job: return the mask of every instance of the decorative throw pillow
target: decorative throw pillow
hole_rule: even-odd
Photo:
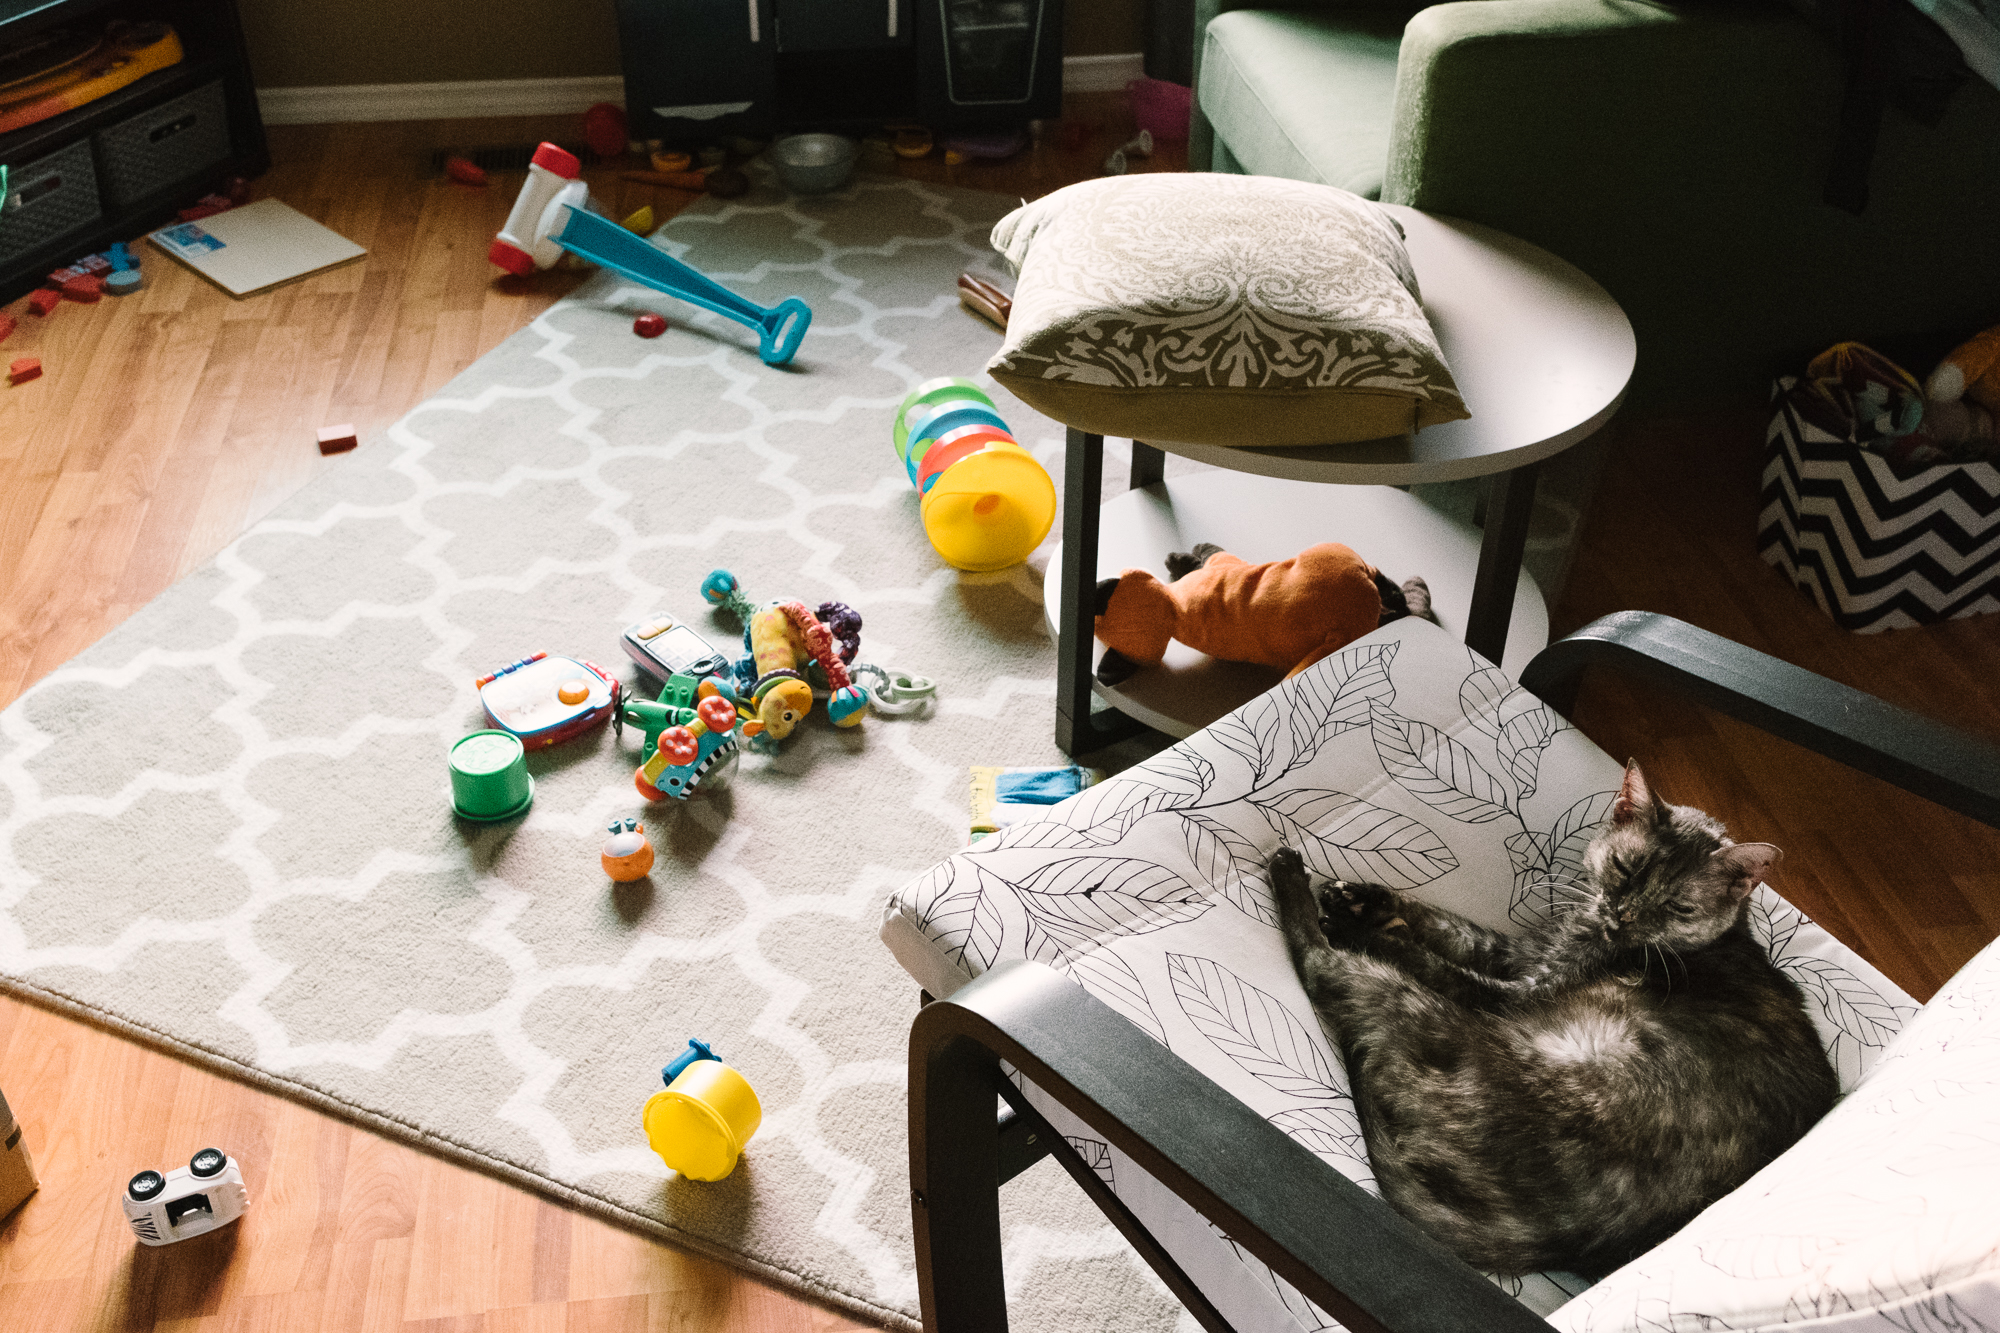
[[[1004,344],[987,369],[1016,395],[1053,419],[1108,435],[1233,446],[1335,443],[1392,436],[1468,415],[1420,303],[1417,280],[1393,218],[1368,200],[1334,187],[1275,178],[1212,174],[1157,173],[1101,179],[1064,188],[1012,212],[995,226],[991,240],[1020,274]]]

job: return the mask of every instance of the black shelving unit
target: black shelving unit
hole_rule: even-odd
[[[176,211],[237,176],[254,177],[268,170],[269,158],[236,5],[229,0],[0,0],[0,49],[56,27],[94,32],[113,20],[168,23],[177,31],[184,60],[69,112],[0,136],[0,162],[10,167],[9,196],[0,203],[0,301],[12,301],[41,283],[49,272],[172,220]]]

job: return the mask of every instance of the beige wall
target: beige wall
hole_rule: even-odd
[[[256,83],[266,88],[605,75],[620,73],[614,0],[323,0],[240,0]],[[1075,55],[1131,52],[1143,49],[1144,0],[1069,0],[1066,9],[1066,51]]]

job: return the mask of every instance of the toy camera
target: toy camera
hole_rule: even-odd
[[[219,1149],[209,1148],[196,1152],[187,1166],[164,1173],[150,1169],[133,1176],[121,1200],[127,1220],[139,1241],[150,1246],[162,1246],[209,1232],[237,1220],[247,1208],[248,1198],[238,1163]]]
[[[538,653],[477,679],[482,704],[493,728],[514,733],[527,748],[543,748],[568,740],[613,716],[620,692],[617,682],[601,668],[587,661]]]

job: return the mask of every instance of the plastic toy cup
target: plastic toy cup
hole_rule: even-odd
[[[526,811],[533,801],[533,780],[526,767],[524,747],[518,737],[504,730],[482,730],[465,735],[451,747],[450,762],[454,809],[462,818],[482,822],[505,820]]]
[[[761,1125],[762,1107],[753,1089],[740,1073],[718,1060],[709,1058],[687,1062],[665,1090],[653,1094],[644,1107],[642,1121],[650,1146],[669,1167],[685,1178],[710,1182],[723,1179],[733,1171],[743,1149]]]

